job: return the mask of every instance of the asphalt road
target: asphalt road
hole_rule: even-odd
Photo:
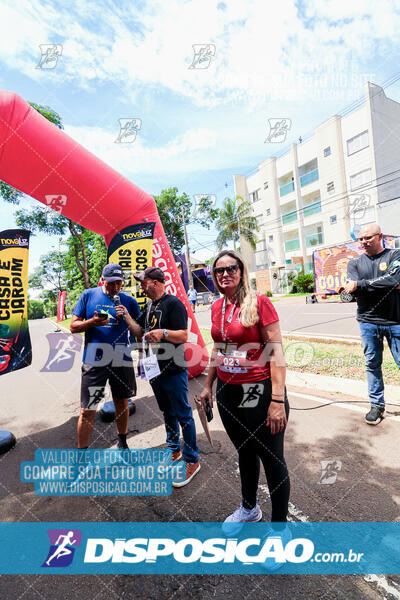
[[[294,297],[292,298],[284,298],[274,303],[274,306],[278,313],[280,320],[282,331],[288,333],[305,334],[314,334],[330,336],[349,337],[359,337],[359,328],[355,317],[356,313],[356,303],[344,303],[334,300],[324,301],[314,304],[305,304],[305,297]],[[196,312],[196,318],[200,327],[208,328],[211,324],[210,317],[211,311],[209,306],[199,306]]]
[[[33,364],[29,368],[1,377],[0,428],[11,430],[19,440],[15,449],[0,457],[1,480],[0,491],[0,512],[2,521],[117,521],[221,521],[240,504],[240,491],[236,453],[223,428],[216,409],[212,424],[213,448],[208,444],[195,412],[202,469],[189,486],[174,491],[171,497],[35,497],[33,485],[20,482],[19,467],[22,460],[33,460],[36,448],[74,448],[76,444],[76,426],[79,407],[80,351],[72,351],[73,367],[65,372],[41,372],[46,362],[49,348],[48,337],[54,338],[54,325],[45,320],[31,322],[30,327],[33,344]],[[368,427],[363,421],[364,408],[358,405],[318,407],[321,402],[304,389],[289,390],[291,413],[286,438],[286,457],[291,479],[290,520],[298,521],[400,521],[399,459],[398,444],[392,443],[399,438],[400,417],[388,417],[376,428]],[[332,600],[400,598],[400,576],[300,576],[296,575],[190,576],[110,576],[13,575],[0,577],[0,597],[10,599],[120,600],[156,598],[161,600],[248,599],[309,599]],[[164,447],[164,431],[162,419],[148,384],[140,380],[136,414],[130,418],[129,443],[131,448]],[[105,424],[96,418],[92,448],[107,448],[116,443],[115,423]],[[321,485],[321,463],[325,460],[340,460],[341,466],[335,484]],[[259,489],[259,497],[265,520],[269,520],[270,506],[265,477],[262,473]],[[190,382],[190,398],[201,391],[204,380],[202,376]],[[333,394],[321,391],[318,395],[333,399]]]

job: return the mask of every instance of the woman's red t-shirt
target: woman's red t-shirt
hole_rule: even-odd
[[[265,295],[257,295],[259,322],[251,327],[244,327],[240,321],[240,307],[236,306],[230,323],[228,322],[232,309],[232,305],[227,305],[225,310],[224,325],[225,338],[228,343],[228,348],[225,356],[235,355],[230,350],[235,349],[242,352],[247,350],[246,359],[240,361],[240,366],[230,366],[238,363],[235,359],[228,360],[221,357],[218,361],[217,374],[222,381],[228,383],[240,384],[260,381],[270,377],[270,365],[267,359],[268,355],[262,351],[264,347],[261,336],[261,328],[279,320],[277,313],[273,305]],[[224,298],[219,298],[212,306],[212,323],[211,334],[214,341],[221,347],[225,341],[222,336],[221,328],[222,310]]]

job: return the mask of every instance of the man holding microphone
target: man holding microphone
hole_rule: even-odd
[[[105,266],[102,273],[101,286],[85,290],[81,295],[74,310],[70,327],[72,333],[85,332],[81,387],[81,408],[78,424],[78,448],[88,448],[95,418],[96,406],[103,397],[106,384],[109,380],[116,411],[116,419],[118,435],[118,448],[123,449],[128,448],[126,440],[129,416],[128,399],[136,394],[136,383],[130,348],[129,332],[133,332],[135,319],[139,317],[140,311],[137,301],[128,294],[121,292],[124,278],[121,266],[111,262]]]

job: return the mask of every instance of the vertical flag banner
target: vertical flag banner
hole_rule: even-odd
[[[64,320],[65,316],[65,307],[66,291],[59,291],[58,295],[57,314],[57,322],[60,322]]]
[[[129,254],[123,255],[123,251],[133,251],[134,262],[123,267],[128,271],[146,263],[137,259],[149,259],[148,254],[136,254],[137,251],[148,251],[152,243],[152,265],[162,269],[166,278],[166,292],[177,296],[184,303],[188,313],[188,341],[185,355],[188,361],[189,375],[193,377],[203,372],[208,363],[208,352],[189,302],[158,213],[155,200],[131,181],[106,164],[46,119],[17,94],[0,89],[0,180],[35,198],[46,207],[54,208],[48,202],[48,197],[60,197],[66,200],[56,211],[86,228],[103,236],[108,247],[122,233],[126,235],[132,234],[132,238],[123,241],[138,241],[132,246],[121,246],[116,240],[114,249],[110,250],[110,259],[112,254],[120,264],[122,259],[129,260]],[[150,226],[155,228],[152,242],[150,237],[134,238],[135,233]],[[145,299],[139,298],[142,306]]]
[[[22,229],[11,229],[0,232],[0,375],[23,368],[31,364],[32,357],[31,344],[28,326],[27,292],[28,286],[28,260],[30,232]]]
[[[152,266],[153,242],[155,222],[144,223],[136,224],[125,228],[114,237],[109,244],[107,257],[108,263],[118,263],[121,267],[123,271],[125,279],[123,287],[123,291],[130,294],[135,297],[142,311],[148,299],[138,286],[134,276],[135,271],[145,270],[148,267]]]

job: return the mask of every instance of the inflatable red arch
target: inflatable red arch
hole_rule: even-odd
[[[166,291],[179,297],[185,304],[189,317],[189,339],[186,350],[186,356],[189,362],[189,375],[193,377],[203,372],[208,362],[208,353],[188,301],[159,217],[154,199],[149,195],[87,150],[46,119],[17,94],[7,91],[0,91],[0,179],[29,196],[47,205],[46,196],[59,194],[67,197],[67,202],[62,208],[63,215],[86,228],[103,236],[108,247],[114,236],[126,227],[139,223],[155,222],[153,253],[153,264],[163,269],[167,278]]]

